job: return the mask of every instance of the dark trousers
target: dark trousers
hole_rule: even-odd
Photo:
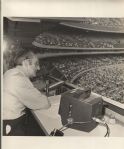
[[[26,114],[16,119],[10,120],[3,120],[3,135],[6,136],[25,136],[26,135],[27,125],[27,115]],[[7,124],[9,126],[10,126],[11,129],[9,133],[6,133]]]
[[[3,120],[3,135],[6,136],[45,136],[45,133],[44,132],[39,125],[32,114],[29,109],[26,109],[26,114],[16,119],[12,120]],[[9,125],[10,125],[11,129],[11,130],[7,135],[6,130],[6,126]]]

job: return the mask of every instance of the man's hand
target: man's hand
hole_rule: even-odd
[[[37,80],[33,82],[34,87],[41,91],[43,91],[46,87],[45,81],[43,80]]]

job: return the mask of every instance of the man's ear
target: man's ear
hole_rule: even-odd
[[[25,59],[22,63],[23,66],[28,66],[29,64],[29,60],[27,59]]]
[[[27,59],[30,66],[31,64],[32,66],[32,60],[31,59]]]

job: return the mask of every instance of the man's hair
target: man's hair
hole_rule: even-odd
[[[32,51],[28,49],[25,49],[19,48],[14,59],[15,66],[18,65],[22,65],[22,62],[27,59],[32,59],[35,55],[36,54]]]

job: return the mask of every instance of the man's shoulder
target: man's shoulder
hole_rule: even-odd
[[[4,75],[4,78],[19,77],[23,77],[23,75],[17,68],[14,68],[7,70]]]
[[[27,87],[32,87],[32,83],[30,82],[29,78],[28,78],[22,73],[20,72],[22,71],[17,70],[19,69],[14,68],[9,70],[4,74],[3,82],[4,80],[4,84],[6,84],[8,86],[12,84],[14,85],[12,86],[18,86],[25,87],[29,86]]]

